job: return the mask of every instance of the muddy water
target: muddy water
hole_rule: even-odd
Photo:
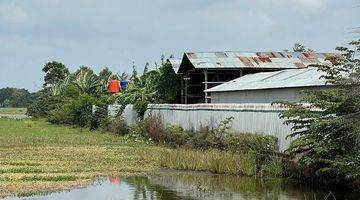
[[[152,174],[147,176],[121,177],[111,177],[98,180],[88,187],[75,189],[68,191],[62,191],[45,195],[39,195],[28,197],[6,198],[10,200],[24,199],[29,200],[67,200],[78,199],[97,200],[101,199],[118,200],[124,199],[145,200],[165,200],[198,199],[215,200],[222,199],[263,199],[292,200],[305,199],[309,200],[334,199],[360,199],[360,194],[350,193],[334,192],[315,189],[293,182],[279,178],[275,179],[262,179],[225,175],[217,175],[205,173],[165,171]]]

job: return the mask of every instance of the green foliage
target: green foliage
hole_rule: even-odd
[[[91,94],[98,94],[99,90],[99,88],[101,85],[100,81],[96,75],[91,72],[93,71],[85,70],[80,70],[77,74],[75,80],[74,79],[74,84],[79,88],[82,93]]]
[[[133,104],[134,108],[137,112],[138,116],[142,119],[145,112],[148,104],[153,103],[178,103],[180,99],[180,78],[174,71],[170,63],[169,62],[165,62],[165,58],[162,58],[161,66],[158,69],[149,71],[149,66],[147,62],[144,69],[144,72],[139,78],[134,64],[133,70],[128,87],[122,94],[117,95],[117,102],[122,105],[123,109],[128,104]]]
[[[96,105],[97,101],[97,99],[86,94],[84,94],[72,99],[68,100],[66,103],[56,109],[52,110],[48,119],[50,123],[59,124],[69,124],[78,125],[82,127],[83,127],[90,124],[89,123],[92,117],[92,105]]]
[[[57,109],[64,103],[64,99],[62,97],[58,96],[54,96],[48,91],[50,90],[43,90],[39,92],[40,96],[29,106],[27,110],[27,114],[35,118],[42,118],[47,117],[50,115],[50,111]]]
[[[53,61],[45,64],[42,70],[46,74],[44,78],[44,87],[47,87],[57,83],[63,80],[70,74],[69,71],[64,64],[63,64],[59,62]]]
[[[123,93],[117,95],[117,101],[124,107],[128,104],[134,104],[134,108],[137,112],[138,116],[141,118],[143,117],[149,103],[154,103],[156,100],[157,91],[156,88],[156,83],[158,75],[156,71],[151,71],[144,75],[139,79],[132,79],[127,88]]]
[[[162,103],[178,103],[180,102],[181,82],[180,76],[176,74],[170,62],[165,62],[160,66],[159,71],[159,77],[157,87],[159,97],[159,101]]]
[[[275,137],[250,134],[238,134],[230,132],[230,125],[233,118],[231,117],[224,119],[217,128],[211,131],[197,132],[184,132],[182,128],[178,126],[172,125],[165,126],[160,116],[154,115],[156,116],[150,116],[131,128],[130,133],[136,135],[144,137],[158,143],[165,143],[173,147],[184,147],[203,150],[216,149],[240,153],[243,152],[257,152],[263,155],[272,155],[277,149],[277,141]]]
[[[359,159],[354,155],[359,155],[360,151],[359,139],[360,135],[360,62],[357,56],[360,50],[360,40],[349,43],[351,47],[341,47],[336,49],[342,52],[342,57],[333,57],[327,58],[336,65],[332,67],[322,66],[317,66],[322,71],[326,73],[324,77],[328,83],[335,85],[333,88],[306,92],[304,99],[308,104],[285,103],[290,109],[282,113],[280,117],[287,118],[287,124],[292,124],[294,132],[291,136],[296,138],[289,151],[294,154],[305,151],[309,152],[300,160],[302,164],[312,167],[315,173],[318,177],[326,177],[329,173],[336,175],[335,180],[341,180],[345,177],[350,182],[359,178],[357,172],[351,171],[354,164],[349,163],[349,160],[353,160],[359,164]]]
[[[294,52],[298,52],[302,53],[309,52],[313,52],[315,51],[309,48],[305,48],[307,47],[299,43],[295,43],[293,49]]]
[[[29,105],[37,98],[38,94],[36,93],[31,93],[27,90],[25,89],[11,88],[1,88],[0,91],[0,107],[15,107],[17,108],[30,106]]]

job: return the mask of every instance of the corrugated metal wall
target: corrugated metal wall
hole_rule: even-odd
[[[284,150],[289,147],[291,140],[285,137],[291,133],[291,127],[283,124],[284,120],[279,118],[279,114],[284,108],[277,106],[273,106],[270,104],[204,104],[182,105],[176,105],[172,104],[168,105],[160,104],[149,105],[149,108],[145,114],[145,117],[156,114],[161,116],[166,124],[178,124],[186,130],[198,130],[202,126],[208,126],[214,128],[218,126],[221,121],[228,117],[234,117],[232,125],[232,130],[237,133],[248,133],[270,135],[277,137],[279,140],[279,146],[280,150]]]
[[[211,92],[211,102],[214,103],[271,103],[277,100],[284,100],[296,102],[300,101],[302,97],[301,92],[302,90],[311,89],[309,88],[283,88],[279,89],[255,90],[236,91],[218,92]]]
[[[232,130],[237,133],[247,133],[269,135],[277,137],[279,142],[279,147],[282,151],[289,147],[291,140],[285,137],[291,133],[291,127],[283,124],[284,120],[279,118],[279,113],[286,108],[269,104],[192,104],[188,105],[180,104],[150,104],[145,114],[145,117],[152,115],[160,115],[166,124],[175,124],[180,126],[186,130],[199,130],[201,126],[208,126],[211,128],[216,128],[222,120],[228,117],[234,117],[232,125]],[[124,111],[123,116],[126,122],[130,125],[136,123],[138,119],[133,109],[132,105],[128,105]],[[112,106],[113,110],[116,106]]]

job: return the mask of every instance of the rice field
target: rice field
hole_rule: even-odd
[[[164,168],[185,170],[206,171],[217,173],[244,175],[250,176],[256,174],[256,162],[255,155],[250,153],[241,155],[213,150],[206,152],[188,149],[171,149],[163,146],[159,146],[129,137],[98,131],[89,131],[88,129],[65,126],[52,125],[43,120],[36,121],[31,119],[19,120],[0,118],[0,197],[17,195],[21,196],[66,189],[89,184],[97,177],[122,175],[122,176],[152,172]],[[278,161],[268,163],[262,170],[267,175],[279,175],[281,169]]]
[[[122,175],[147,172],[159,169],[158,160],[162,148],[149,145],[143,142],[137,142],[131,141],[125,137],[121,137],[116,135],[94,131],[89,131],[85,129],[51,125],[44,121],[16,120],[4,119],[0,119],[0,196],[19,195],[27,195],[40,192],[46,192],[63,189],[90,183],[94,177],[101,176]]]
[[[0,118],[4,118],[17,119],[24,119],[29,118],[26,114],[27,110],[26,108],[0,108]]]

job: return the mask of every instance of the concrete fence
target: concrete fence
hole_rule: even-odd
[[[285,137],[291,133],[291,127],[284,124],[284,120],[279,118],[279,115],[285,108],[278,105],[264,104],[192,104],[188,105],[180,104],[150,104],[146,112],[144,118],[153,115],[157,115],[161,117],[165,124],[175,124],[180,126],[186,130],[198,131],[200,127],[207,126],[210,128],[216,128],[223,119],[230,117],[234,117],[231,129],[238,134],[247,133],[267,135],[271,135],[278,138],[280,150],[284,150],[289,147],[291,140]],[[128,105],[125,109],[123,116],[126,121],[129,125],[136,123],[138,119],[131,105]]]

